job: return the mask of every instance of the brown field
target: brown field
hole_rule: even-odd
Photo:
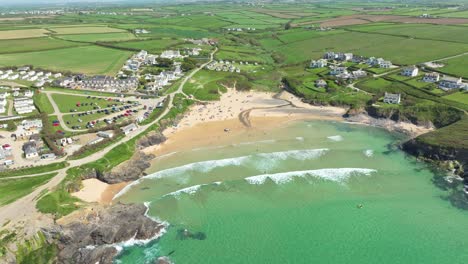
[[[84,26],[80,27],[76,26],[72,26],[74,27],[56,27],[50,28],[50,30],[57,34],[81,34],[102,33],[110,33],[121,32],[125,32],[124,30],[102,26]]]
[[[24,30],[10,30],[0,31],[0,40],[11,39],[34,38],[37,37],[42,37],[46,36],[47,33],[51,33],[47,30],[45,29],[26,29]]]

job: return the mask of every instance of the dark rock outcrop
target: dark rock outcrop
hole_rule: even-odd
[[[438,165],[450,170],[459,175],[463,177],[467,176],[464,168],[468,168],[468,149],[462,148],[450,148],[442,146],[436,145],[427,144],[417,138],[409,140],[402,145],[402,149],[406,152],[417,157],[418,157],[434,161],[438,163]]]
[[[144,171],[151,166],[150,161],[155,157],[152,155],[148,155],[142,152],[135,152],[131,159],[121,164],[109,172],[106,172],[97,176],[98,179],[102,181],[107,183],[112,184],[123,182],[133,181],[138,179],[144,175]]]
[[[149,239],[159,235],[165,225],[156,222],[144,215],[147,209],[145,205],[129,204],[131,205],[117,204],[110,207],[93,209],[83,216],[84,219],[80,219],[64,225],[58,225],[48,230],[44,230],[49,243],[56,243],[59,250],[57,257],[59,263],[107,263],[111,263],[118,252],[113,245],[132,239],[141,240]]]
[[[137,142],[137,146],[140,148],[144,148],[160,144],[166,141],[168,139],[160,132],[153,132],[143,137]]]

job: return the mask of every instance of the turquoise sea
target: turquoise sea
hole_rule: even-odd
[[[466,263],[468,258],[468,211],[457,208],[447,198],[450,193],[437,186],[434,181],[444,176],[445,172],[438,172],[426,164],[406,155],[395,146],[404,138],[377,128],[342,123],[315,121],[298,121],[275,129],[259,137],[249,138],[240,135],[232,140],[232,144],[219,146],[212,145],[170,154],[156,158],[148,176],[123,190],[116,199],[125,202],[149,203],[148,215],[169,224],[164,236],[147,243],[126,243],[115,263],[154,263],[159,256],[168,256],[175,263],[202,263],[206,264],[231,263],[360,263]]]

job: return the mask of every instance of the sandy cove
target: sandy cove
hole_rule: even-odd
[[[210,145],[230,144],[237,135],[246,134],[249,140],[254,140],[256,136],[266,133],[273,128],[285,125],[291,121],[300,120],[326,120],[346,122],[383,127],[388,130],[404,132],[412,136],[416,136],[430,131],[433,129],[418,126],[408,123],[376,119],[363,115],[350,119],[342,118],[348,109],[328,106],[315,106],[305,103],[299,98],[285,91],[278,94],[266,92],[240,92],[230,88],[226,93],[222,94],[219,101],[209,102],[200,102],[196,104],[186,113],[177,126],[167,128],[162,132],[168,139],[162,144],[146,148],[142,151],[148,154],[153,154],[157,156],[169,155],[174,152],[188,150],[199,147]],[[115,194],[125,187],[129,183],[122,183],[110,185],[95,179],[83,180],[83,188],[73,195],[85,201],[106,204],[110,204]],[[225,137],[228,132],[230,137]]]

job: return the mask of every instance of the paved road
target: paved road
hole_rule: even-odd
[[[114,143],[107,147],[91,155],[81,159],[67,161],[71,164],[67,168],[56,171],[58,174],[45,184],[37,188],[31,193],[19,199],[12,203],[0,208],[0,226],[3,226],[4,222],[10,221],[9,225],[13,225],[17,223],[23,222],[25,227],[32,230],[31,232],[36,231],[41,227],[47,223],[36,220],[42,216],[36,209],[36,203],[38,196],[46,190],[50,190],[57,186],[66,176],[66,172],[69,168],[79,166],[97,160],[101,158],[112,149],[121,144],[129,141],[142,132],[162,119],[169,111],[173,105],[173,100],[175,95],[182,92],[184,85],[189,80],[199,71],[212,61],[214,56],[218,49],[217,48],[210,54],[210,60],[197,68],[184,78],[177,90],[169,95],[169,102],[168,106],[160,116],[152,122],[146,125],[138,127],[138,129],[119,141]],[[58,106],[56,110],[55,105],[54,110],[59,114]],[[24,177],[33,176],[35,175],[26,175],[21,177]]]

